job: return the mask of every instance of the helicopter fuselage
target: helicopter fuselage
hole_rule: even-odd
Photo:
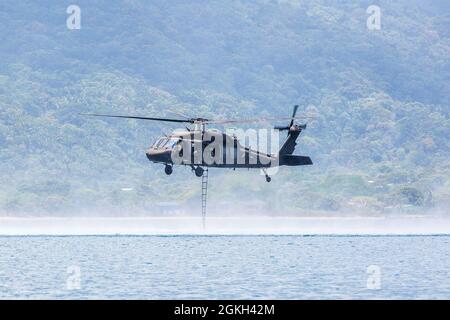
[[[217,130],[197,130],[181,132],[175,132],[168,136],[162,137],[155,142],[146,152],[147,157],[151,162],[166,164],[166,174],[172,174],[172,165],[186,165],[195,168],[207,167],[224,168],[249,168],[247,169],[259,168],[263,169],[280,166],[289,166],[312,165],[311,159],[307,156],[293,155],[295,148],[297,139],[304,126],[293,125],[288,130],[288,137],[276,154],[271,154],[252,149],[241,145],[236,136],[229,135]]]
[[[158,121],[177,123],[187,123],[194,125],[194,129],[180,132],[176,131],[170,135],[159,138],[146,152],[147,158],[152,162],[165,164],[165,174],[171,175],[173,165],[183,165],[191,166],[197,176],[203,176],[203,167],[230,168],[261,168],[265,173],[267,183],[271,180],[267,173],[266,168],[281,166],[296,166],[313,164],[309,156],[294,155],[297,139],[302,130],[306,128],[306,124],[298,125],[294,123],[298,106],[295,104],[289,125],[285,126],[275,126],[274,129],[281,131],[287,131],[287,138],[279,150],[274,154],[259,151],[241,145],[235,135],[226,134],[214,129],[206,130],[206,125],[211,123],[224,124],[250,122],[269,119],[223,120],[210,120],[203,118],[191,118],[181,119],[120,115],[95,114],[83,114],[89,116]]]
[[[224,133],[216,130],[208,130],[204,131],[195,131],[175,132],[168,136],[159,138],[147,151],[146,155],[149,160],[156,163],[160,163],[168,165],[181,165],[224,168],[267,168],[275,165],[278,158],[276,155],[265,153],[242,146],[236,137]]]

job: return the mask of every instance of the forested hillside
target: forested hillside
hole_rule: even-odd
[[[80,117],[79,112],[94,112],[174,117],[173,112],[209,118],[252,118],[260,116],[289,116],[294,104],[300,104],[300,112],[314,112],[317,116],[300,137],[297,153],[311,156],[315,166],[281,168],[268,185],[258,171],[211,170],[209,200],[213,213],[229,214],[236,209],[239,215],[256,212],[275,215],[412,213],[447,212],[450,204],[450,8],[447,1],[375,1],[381,9],[381,30],[369,30],[366,25],[368,1],[210,1],[75,1],[81,9],[81,30],[71,30],[66,27],[67,7],[73,2],[59,1],[23,1],[1,0],[0,8],[0,215],[21,215],[176,214],[193,210],[200,204],[200,181],[186,168],[175,168],[173,176],[166,177],[162,166],[149,163],[144,152],[157,136],[175,129],[177,125],[126,120]]]

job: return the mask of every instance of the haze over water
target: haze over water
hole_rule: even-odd
[[[139,235],[190,235],[195,234],[206,235],[346,235],[435,235],[450,234],[450,219],[446,217],[419,216],[373,217],[263,217],[208,217],[206,219],[206,229],[202,229],[201,217],[100,217],[82,218],[78,217],[64,218],[47,218],[43,217],[23,218],[4,217],[0,219],[0,235]]]

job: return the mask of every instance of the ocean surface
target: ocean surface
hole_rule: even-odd
[[[291,299],[450,299],[450,235],[359,235],[355,236],[337,235],[132,235],[13,236],[0,236],[0,298],[55,299]]]

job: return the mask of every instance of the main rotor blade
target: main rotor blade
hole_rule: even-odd
[[[169,110],[170,111],[165,111],[167,112],[177,116],[179,116],[186,119],[191,119],[193,118],[183,113],[177,111],[173,111]]]
[[[91,116],[102,117],[121,118],[134,119],[144,120],[163,121],[168,122],[187,123],[193,123],[193,120],[189,119],[184,120],[180,119],[160,118],[149,117],[133,116],[114,115],[100,114],[85,114],[81,113],[81,115]]]
[[[279,117],[259,118],[250,119],[232,120],[210,120],[206,121],[206,123],[219,124],[225,124],[242,123],[261,122],[265,122],[283,120],[304,119],[311,119],[316,117],[312,115],[311,116],[307,115],[305,116],[298,116],[293,118],[291,117]]]

